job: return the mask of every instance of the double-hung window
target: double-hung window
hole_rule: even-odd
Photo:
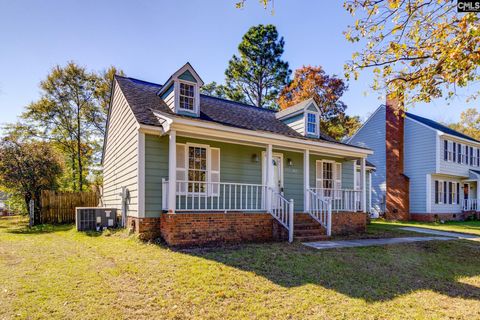
[[[448,141],[446,140],[444,140],[444,161],[447,161],[448,159]]]
[[[321,189],[321,194],[326,197],[332,197],[336,199],[340,198],[341,196],[342,180],[341,182],[342,172],[342,164],[337,162],[327,161],[317,161],[316,166],[316,188]]]
[[[457,146],[457,163],[462,163],[462,146],[463,145],[459,144]]]
[[[307,113],[307,119],[306,124],[307,130],[307,134],[317,135],[317,130],[319,130],[318,125],[318,115],[315,113],[309,113],[311,112]]]
[[[207,173],[207,149],[203,147],[189,146],[188,149],[188,182],[189,180],[188,188],[188,192],[200,192],[202,193],[206,191]]]
[[[446,181],[443,181],[435,180],[435,203],[437,204],[441,204],[446,203]]]
[[[194,111],[195,99],[195,86],[187,83],[180,82],[179,103],[179,108],[183,110],[192,111]]]

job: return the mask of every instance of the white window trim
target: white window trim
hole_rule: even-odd
[[[189,81],[183,80],[178,80],[177,89],[176,99],[177,103],[177,110],[192,113],[197,113],[197,102],[198,98],[197,97],[198,87],[197,83]],[[180,84],[184,84],[187,85],[192,86],[194,91],[193,94],[193,110],[188,109],[180,107]]]
[[[177,146],[184,146],[185,150],[185,160],[184,167],[186,182],[190,182],[188,177],[189,165],[189,157],[188,148],[193,147],[206,148],[206,157],[207,165],[206,174],[207,192],[188,192],[188,184],[185,189],[185,192],[177,191],[177,194],[182,195],[188,194],[203,195],[207,194],[210,196],[218,196],[218,193],[210,192],[208,186],[212,179],[211,178],[212,171],[211,166],[211,149],[217,149],[219,153],[219,170],[214,172],[219,174],[219,183],[221,182],[220,178],[221,170],[221,148],[211,147],[210,145],[202,144],[187,142],[188,143],[177,143]],[[178,168],[175,170],[179,170]]]
[[[318,137],[319,135],[319,116],[318,112],[308,111],[305,114],[305,131],[307,135],[313,135]],[[315,119],[315,132],[310,132],[308,129],[308,123],[309,125],[308,116],[310,114],[314,115]]]

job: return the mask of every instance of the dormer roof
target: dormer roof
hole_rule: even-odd
[[[204,82],[188,61],[185,65],[184,65],[169,77],[157,94],[162,95],[170,86],[174,81],[180,80],[197,83],[200,87],[204,85]]]
[[[312,97],[308,99],[303,101],[297,104],[280,111],[276,113],[276,118],[278,119],[282,119],[299,114],[306,111],[313,106],[319,114],[319,111],[320,113],[318,106]],[[314,110],[310,110],[314,112],[316,112]]]

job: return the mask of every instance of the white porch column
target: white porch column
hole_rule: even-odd
[[[367,198],[366,191],[366,159],[362,157],[361,162],[360,174],[361,176],[361,207],[363,212],[367,212],[366,203]]]
[[[266,196],[266,208],[269,212],[270,211],[272,207],[271,203],[272,197],[271,188],[273,189],[274,185],[273,178],[273,149],[271,144],[268,144],[266,150],[266,162],[265,166],[266,172],[266,180],[265,182],[267,187]]]
[[[310,207],[310,199],[308,191],[309,187],[310,178],[309,167],[310,160],[309,159],[309,151],[307,148],[304,152],[304,212],[308,212]]]
[[[168,170],[169,174],[168,189],[168,213],[175,213],[176,207],[175,208],[176,202],[176,130],[170,130],[169,137],[169,157]]]

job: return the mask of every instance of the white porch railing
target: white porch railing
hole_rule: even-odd
[[[176,211],[265,211],[265,194],[266,186],[259,184],[247,184],[237,183],[215,182],[181,181],[176,181]],[[168,209],[167,201],[168,197],[168,181],[164,179],[162,182],[163,186],[162,199],[162,206],[164,210]]]
[[[274,218],[286,228],[289,232],[289,242],[293,242],[294,220],[294,203],[293,199],[288,200],[279,193],[272,189],[273,188],[268,187],[268,189],[271,199],[270,203],[271,207],[270,212]]]
[[[332,201],[328,198],[323,198],[316,192],[311,189],[307,189],[307,193],[309,198],[309,207],[308,212],[313,219],[314,219],[324,227],[326,228],[327,232],[327,236],[331,236],[332,214]]]
[[[463,202],[463,211],[479,211],[479,203],[478,199],[464,199]]]
[[[347,189],[320,188],[310,188],[310,190],[314,192],[318,195],[320,199],[328,200],[331,202],[332,210],[337,212],[340,211],[362,211],[361,202],[362,192],[361,190]]]

